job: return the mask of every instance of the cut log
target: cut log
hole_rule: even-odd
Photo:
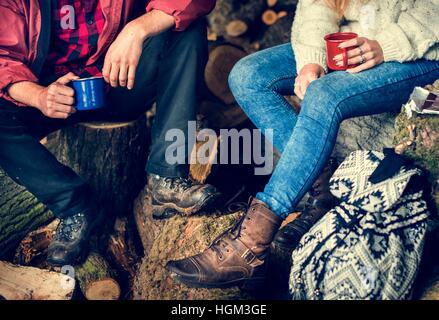
[[[274,24],[278,21],[278,14],[273,10],[267,10],[263,13],[262,17],[262,21],[268,26],[270,26]]]
[[[267,0],[267,6],[271,8],[272,7],[276,6],[276,5],[278,1],[279,0]]]
[[[61,162],[70,167],[89,183],[96,196],[97,203],[105,209],[107,215],[114,216],[121,215],[131,212],[133,201],[146,182],[145,166],[147,161],[148,149],[148,130],[145,115],[137,120],[125,123],[85,123],[58,131],[48,137],[50,149]]]
[[[31,267],[16,266],[5,262],[0,262],[0,295],[7,300],[71,300],[75,287],[75,280],[69,276],[59,273],[46,270],[42,270]]]
[[[244,21],[240,20],[235,20],[230,22],[229,22],[226,27],[226,33],[231,37],[238,37],[244,35],[248,30],[248,26]]]
[[[277,13],[277,14],[278,19],[280,19],[284,17],[288,16],[288,12],[286,11],[281,11]]]
[[[232,45],[221,45],[211,50],[205,72],[205,78],[206,84],[210,91],[225,104],[231,104],[235,102],[233,95],[230,90],[228,84],[228,78],[231,71],[235,64],[244,57],[246,56],[246,52]]]
[[[0,170],[0,257],[4,257],[13,251],[24,237],[31,231],[50,221],[53,217],[50,211],[31,194],[22,187],[15,183]]]
[[[14,259],[14,263],[20,265],[37,267],[41,269],[48,268],[46,260],[47,256],[47,251],[48,247],[52,240],[56,230],[59,224],[59,220],[55,219],[54,221],[49,224],[29,233],[20,243],[16,251]]]
[[[120,287],[118,283],[114,278],[114,272],[110,267],[108,263],[101,255],[96,252],[91,252],[85,262],[81,265],[75,267],[75,276],[79,283],[82,292],[87,300],[118,300],[120,297]]]
[[[131,224],[127,217],[118,217],[115,222],[113,233],[110,236],[107,250],[111,260],[120,270],[124,270],[129,276],[130,280],[135,276],[137,269],[137,265],[140,260],[140,258],[136,250],[134,230],[135,226]]]

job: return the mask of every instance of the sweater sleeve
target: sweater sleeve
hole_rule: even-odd
[[[297,73],[307,64],[313,63],[321,65],[327,72],[326,47],[324,39],[325,35],[339,31],[339,20],[336,12],[327,6],[323,0],[299,0],[293,25],[292,30],[291,40],[296,60]]]
[[[439,46],[439,0],[416,0],[413,8],[409,9],[401,14],[396,22],[391,23],[383,28],[383,31],[377,35],[376,39],[383,48],[385,61],[393,61],[404,62],[416,60],[422,58],[427,58],[433,60],[439,60],[438,50],[432,50],[433,54],[428,52],[431,48]]]

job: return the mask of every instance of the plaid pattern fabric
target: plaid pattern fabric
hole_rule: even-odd
[[[96,52],[99,36],[102,32],[105,22],[105,18],[99,0],[89,0],[85,1],[77,0],[52,0],[53,5],[52,22],[52,36],[50,48],[45,67],[45,73],[61,76],[71,71],[81,77],[88,77],[101,75],[100,66],[85,66],[87,59]],[[67,20],[66,6],[72,6],[69,8],[74,8],[74,28],[65,28],[66,20],[71,25],[72,22]]]

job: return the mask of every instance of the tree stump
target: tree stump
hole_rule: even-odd
[[[75,276],[79,283],[82,292],[88,300],[118,300],[121,292],[119,284],[114,278],[114,273],[105,259],[96,252],[91,252],[85,262],[81,265],[75,267]]]
[[[70,167],[89,183],[97,197],[98,204],[104,208],[107,214],[114,216],[127,214],[132,211],[133,201],[146,182],[145,166],[147,161],[148,151],[148,131],[145,115],[137,120],[126,123],[84,123],[58,131],[48,137],[48,145],[59,161]]]
[[[409,126],[413,126],[415,143],[412,148],[409,148],[404,154],[415,161],[418,165],[426,170],[429,174],[431,183],[433,188],[432,191],[433,198],[435,199],[438,209],[439,207],[439,116],[418,115],[414,114],[412,118],[409,119],[404,109],[396,119],[396,133],[394,141],[395,145],[396,145],[410,138],[411,132],[410,134]],[[439,94],[439,80],[432,86],[426,87],[431,90],[436,90]]]
[[[8,300],[71,300],[75,287],[75,282],[73,278],[63,274],[46,270],[42,270],[31,267],[16,266],[5,262],[0,262],[0,296]]]
[[[345,120],[341,125],[333,155],[340,161],[344,160],[351,152],[358,150],[375,150],[379,151],[386,147],[394,147],[393,139],[395,134],[395,119],[398,114],[386,113],[384,114],[361,117]]]
[[[23,188],[6,176],[4,172],[0,170],[0,257],[4,257],[16,248],[16,247],[25,235],[47,222],[53,218],[51,212],[32,195]]]
[[[139,268],[139,272],[134,281],[133,295],[136,300],[169,300],[188,299],[192,300],[203,299],[241,299],[245,297],[237,288],[223,290],[191,289],[174,281],[164,267],[167,261],[181,258],[198,253],[209,245],[213,239],[235,222],[241,214],[240,212],[225,216],[210,216],[176,217],[163,221],[153,220],[151,213],[151,209],[143,191],[135,202],[135,217],[145,250],[145,256]]]

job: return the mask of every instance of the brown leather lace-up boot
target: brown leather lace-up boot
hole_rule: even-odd
[[[294,249],[299,243],[301,239],[312,227],[315,224],[330,210],[336,205],[337,199],[330,193],[329,184],[330,179],[337,168],[337,163],[335,159],[331,158],[325,167],[322,173],[313,185],[309,193],[310,196],[305,207],[300,216],[288,224],[279,231],[275,238],[274,245],[289,250]]]
[[[265,261],[268,254],[270,245],[283,219],[276,215],[261,201],[254,199],[251,203],[246,213],[238,223],[215,240],[203,253],[181,260],[168,262],[166,268],[171,271],[176,279],[190,287],[221,288],[260,283],[265,279]]]

